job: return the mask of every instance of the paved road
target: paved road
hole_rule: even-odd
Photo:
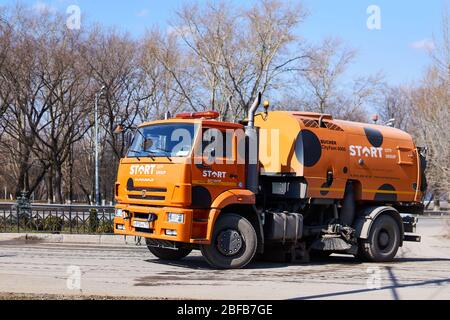
[[[234,271],[221,271],[211,270],[198,254],[194,254],[182,262],[169,264],[160,262],[148,253],[147,248],[131,246],[99,246],[11,242],[0,242],[0,296],[11,297],[10,293],[18,294],[71,296],[76,297],[107,297],[198,299],[450,299],[450,238],[441,237],[449,221],[435,219],[421,220],[419,232],[424,235],[423,244],[409,243],[401,250],[395,263],[383,264],[360,264],[350,257],[332,256],[326,262],[292,265],[269,263],[254,263],[244,270]],[[81,272],[81,290],[67,288],[69,274],[76,275],[77,269],[70,266],[79,267]],[[71,277],[68,284],[77,287],[77,278]],[[379,291],[371,289],[369,287],[380,287]]]

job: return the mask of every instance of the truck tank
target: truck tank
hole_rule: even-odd
[[[260,175],[269,177],[288,176],[304,178],[306,189],[305,198],[326,199],[343,199],[348,181],[353,182],[356,201],[370,201],[384,203],[419,203],[423,196],[423,168],[421,168],[420,153],[409,134],[394,128],[368,124],[336,120],[330,115],[302,112],[273,111],[256,115],[255,124],[260,130]]]

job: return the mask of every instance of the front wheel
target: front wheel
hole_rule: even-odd
[[[162,260],[171,261],[177,261],[182,259],[188,256],[192,251],[193,250],[187,249],[169,249],[156,247],[148,246],[149,251],[155,256],[160,259]]]
[[[211,245],[205,245],[201,247],[202,254],[206,260],[212,267],[220,269],[239,269],[244,267],[252,261],[256,253],[257,247],[257,237],[255,229],[249,221],[243,217],[236,214],[225,214],[219,218],[214,228],[213,236]]]
[[[401,241],[401,231],[395,219],[388,215],[383,215],[375,220],[372,226],[367,240],[361,240],[359,244],[359,250],[358,257],[364,261],[375,262],[391,262],[395,257],[399,249]]]

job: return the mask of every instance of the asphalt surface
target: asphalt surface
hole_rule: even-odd
[[[45,299],[65,298],[84,299],[134,298],[141,299],[308,299],[422,299],[450,299],[450,248],[449,221],[442,219],[425,219],[420,222],[418,233],[423,235],[423,243],[408,243],[400,251],[394,263],[372,264],[363,264],[348,256],[333,256],[324,261],[305,264],[288,264],[256,262],[242,270],[220,271],[210,269],[199,253],[194,253],[183,261],[175,263],[162,262],[153,257],[145,247],[123,246],[56,244],[16,241],[0,242],[0,299],[28,298]]]

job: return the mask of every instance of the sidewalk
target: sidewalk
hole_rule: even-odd
[[[121,245],[134,244],[134,237],[128,237],[112,235],[91,235],[69,234],[53,234],[17,233],[0,233],[0,243],[10,241],[24,241],[44,243],[73,243],[82,244]]]

